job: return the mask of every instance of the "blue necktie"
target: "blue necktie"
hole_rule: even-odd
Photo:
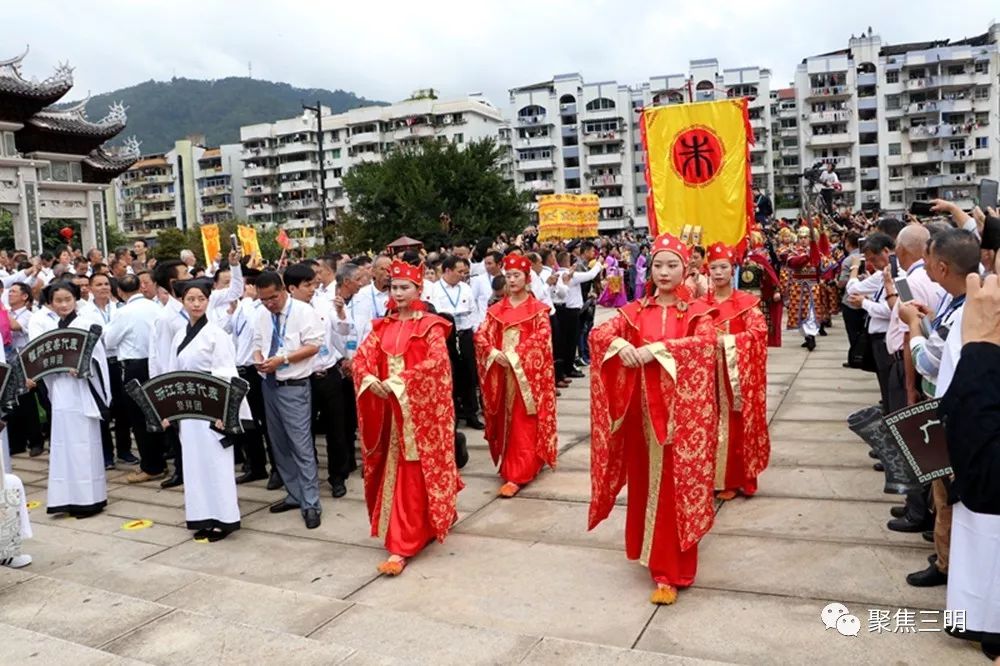
[[[273,358],[277,352],[279,344],[279,314],[273,314],[273,325],[272,338],[269,349],[268,358]],[[266,375],[265,382],[275,387],[277,383],[276,372]]]

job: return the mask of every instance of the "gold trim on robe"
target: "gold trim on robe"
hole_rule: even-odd
[[[402,418],[404,453],[404,459],[410,462],[419,460],[419,454],[417,449],[415,431],[405,385],[400,375],[405,371],[405,360],[403,355],[388,355],[388,362],[389,377],[384,381],[398,401]]]
[[[717,444],[715,460],[715,489],[724,490],[728,462],[729,442],[729,428],[730,406],[728,392],[726,388],[725,367],[719,358],[717,364],[717,388],[719,399],[717,438]],[[721,341],[716,354],[720,356],[724,354]]]
[[[664,448],[657,442],[649,416],[649,406],[645,375],[644,372],[641,377],[642,407],[643,430],[647,446],[649,475],[642,547],[639,560],[642,565],[648,567],[652,549],[662,481]]]
[[[503,331],[503,352],[509,361],[511,373],[516,380],[528,415],[537,415],[537,405],[521,361],[516,349],[520,341],[520,329],[516,327],[509,327]]]
[[[738,362],[738,356],[735,335],[729,334],[724,334],[722,338],[728,378],[733,397],[732,408],[733,411],[741,412],[743,403],[740,385],[740,378]]]
[[[398,454],[399,450],[397,425],[395,419],[390,416],[391,425],[381,493],[381,501],[378,528],[378,537],[383,539],[386,537],[393,504],[398,467]]]

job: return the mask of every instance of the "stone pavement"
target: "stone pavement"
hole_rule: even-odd
[[[906,586],[904,575],[924,566],[931,547],[919,536],[888,532],[884,526],[895,498],[881,494],[881,475],[873,471],[864,445],[844,427],[847,413],[878,400],[874,376],[841,368],[847,343],[840,325],[808,355],[793,334],[770,356],[768,387],[773,453],[756,498],[730,501],[721,508],[714,528],[701,544],[698,582],[671,607],[650,606],[648,572],[623,556],[623,505],[592,533],[585,530],[589,496],[588,395],[586,380],[579,380],[559,399],[560,468],[544,474],[512,501],[495,498],[499,483],[480,435],[470,432],[471,460],[462,474],[467,486],[459,497],[460,521],[445,544],[433,544],[397,579],[380,578],[374,569],[384,553],[369,533],[359,479],[351,479],[346,499],[325,498],[322,528],[308,532],[296,514],[271,515],[265,507],[283,496],[257,483],[239,487],[244,529],[220,544],[196,544],[184,527],[183,491],[123,485],[124,471],[109,473],[109,504],[105,514],[84,520],[45,516],[46,458],[16,457],[15,467],[38,506],[31,511],[36,537],[25,544],[35,563],[20,571],[0,568],[0,663],[149,664],[227,663],[354,664],[509,664],[896,663],[982,663],[979,648],[936,633],[868,633],[868,609],[941,609],[945,588],[919,589]],[[843,603],[862,620],[860,636],[844,637],[820,624],[820,610],[832,600]],[[122,526],[135,518],[155,521],[149,529],[127,531]]]

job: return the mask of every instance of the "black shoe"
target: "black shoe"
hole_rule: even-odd
[[[929,564],[933,564],[937,561],[938,557],[936,553],[933,553],[928,556],[927,560]]]
[[[130,453],[126,453],[118,456],[118,462],[126,464],[135,465],[140,463],[140,460],[134,455]]]
[[[272,470],[266,487],[268,491],[269,490],[277,490],[283,487],[283,482],[280,477],[276,469],[272,468]]]
[[[825,329],[825,326],[821,326],[819,330],[819,335],[823,337],[825,337],[828,335]]]
[[[281,513],[301,508],[299,505],[283,500],[272,505],[268,508],[270,513]]]
[[[339,498],[345,496],[347,492],[346,487],[344,480],[340,479],[336,479],[330,482],[332,487],[332,496],[335,498]]]
[[[981,645],[983,654],[991,660],[996,660],[999,655],[1000,657],[1000,641],[996,641],[992,642],[988,641],[983,641]]]
[[[183,485],[183,477],[179,475],[175,474],[160,484],[161,488],[167,489]]]
[[[465,419],[467,427],[471,429],[478,430],[484,430],[485,428],[484,424],[476,417],[474,417]]]
[[[873,464],[873,470],[879,472],[885,472],[883,463],[879,462],[876,462],[878,463]]]
[[[316,529],[321,525],[320,512],[316,509],[307,509],[303,514],[305,524],[308,529]]]
[[[876,460],[880,460],[878,456],[874,451],[870,450],[868,452],[869,457]]]
[[[107,471],[116,470],[115,465],[113,461],[105,461],[104,465],[104,469]]]
[[[808,346],[808,336],[807,336],[803,343],[799,346],[802,348],[807,348]]]
[[[460,432],[456,432],[455,441],[455,453],[456,467],[461,470],[467,464],[469,457],[467,445],[467,440],[465,434]]]
[[[29,457],[33,458],[43,454],[45,449],[41,446],[37,447],[33,447],[29,449]]]
[[[982,632],[978,631],[972,631],[963,629],[959,629],[952,625],[953,626],[945,626],[944,629],[945,633],[954,638],[976,642],[980,642],[982,639]]]
[[[902,517],[888,521],[887,526],[888,529],[894,531],[908,533],[912,533],[923,532],[925,528],[925,521],[914,521],[907,517]]]
[[[922,533],[923,540],[933,543],[934,541],[934,534],[933,530],[927,530]]]
[[[806,336],[806,347],[808,351],[812,351],[816,348],[816,343],[815,336]]]
[[[890,513],[893,518],[901,518],[905,516],[906,509],[905,506],[894,506],[890,508]]]
[[[268,474],[265,472],[259,472],[249,471],[236,478],[236,484],[242,484],[258,480],[268,479]]]
[[[917,587],[931,587],[943,585],[947,583],[948,578],[947,574],[943,573],[937,568],[936,564],[932,564],[923,570],[906,575],[906,580],[909,585]]]
[[[567,377],[576,379],[577,378],[583,378],[585,377],[584,373],[583,373],[578,370],[574,369],[574,370],[568,373],[567,372]]]

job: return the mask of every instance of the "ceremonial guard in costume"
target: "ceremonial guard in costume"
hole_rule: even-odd
[[[757,296],[759,300],[759,307],[767,325],[767,346],[780,348],[783,323],[783,305],[780,279],[765,245],[763,235],[758,228],[749,235],[749,249],[739,270],[738,286],[740,290]]]
[[[455,463],[454,430],[455,426],[451,376],[446,340],[451,325],[444,319],[429,313],[420,297],[425,269],[396,260],[390,265],[391,295],[386,316],[373,322],[371,331],[359,348],[353,364],[364,466],[364,485],[372,535],[382,538],[390,557],[378,567],[382,574],[397,575],[405,568],[407,558],[417,555],[433,538],[442,541],[457,518],[456,507],[457,494],[462,486]]]
[[[553,357],[548,307],[533,296],[528,287],[532,274],[531,263],[526,257],[510,254],[503,260],[509,295],[488,309],[486,319],[476,333],[475,342],[486,424],[485,436],[494,462],[500,464],[500,476],[505,482],[499,491],[502,497],[511,497],[536,476],[545,464],[555,468],[557,449],[557,436]]]
[[[656,239],[651,252],[652,269],[646,297],[622,307],[617,316],[596,327],[591,334],[591,454],[592,496],[589,515],[591,529],[608,516],[623,485],[628,484],[625,536],[626,555],[648,567],[656,586],[650,601],[668,605],[676,600],[677,588],[693,584],[697,567],[697,544],[713,523],[713,460],[716,443],[715,357],[716,337],[709,307],[693,300],[683,286],[689,251],[677,238],[665,233]]]
[[[707,258],[712,291],[705,301],[713,311],[713,318],[718,335],[717,364],[717,387],[719,411],[718,440],[716,459],[715,487],[721,500],[731,500],[739,492],[748,497],[757,491],[757,477],[767,465],[770,449],[766,412],[767,325],[759,308],[759,300],[756,296],[733,288],[733,269],[737,259],[734,249],[719,242],[708,248]]]
[[[85,518],[101,512],[108,502],[101,432],[102,414],[106,414],[110,400],[109,375],[103,343],[98,340],[91,357],[91,376],[85,380],[68,373],[48,375],[42,380],[47,387],[51,408],[51,435],[47,503],[46,512],[50,514],[67,513],[74,517]],[[86,330],[99,323],[76,314],[79,290],[74,284],[62,282],[49,285],[44,292],[44,298],[49,310],[37,316],[40,325],[33,328],[34,337],[58,328],[75,328]],[[29,389],[35,385],[29,380]]]
[[[820,333],[820,324],[826,320],[824,289],[820,282],[821,259],[817,241],[811,238],[809,226],[801,226],[798,231],[798,242],[788,255],[785,262],[789,272],[789,281],[786,293],[788,294],[788,316],[786,329],[799,329],[805,340],[802,346],[812,351],[816,345],[815,337]]]
[[[221,423],[212,424],[204,420],[184,419],[177,423],[185,464],[185,481],[184,488],[186,521],[188,529],[195,530],[195,538],[213,542],[221,540],[240,527],[240,513],[237,501],[236,479],[233,474],[234,463],[233,440],[224,440]],[[185,371],[211,374],[228,382],[239,375],[235,363],[235,350],[232,337],[216,324],[209,321],[206,313],[213,286],[209,280],[191,280],[177,283],[175,290],[188,317],[188,324],[175,335],[171,345],[172,353],[167,369],[171,372]],[[242,419],[249,422],[252,418],[245,399],[241,408]]]

